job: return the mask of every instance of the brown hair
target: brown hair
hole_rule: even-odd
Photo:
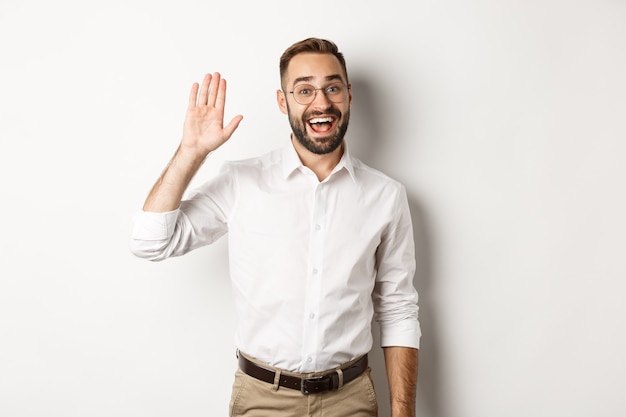
[[[331,41],[317,38],[307,38],[292,45],[284,51],[280,59],[280,73],[281,85],[282,85],[287,68],[292,58],[301,53],[310,53],[331,54],[337,58],[343,70],[347,83],[348,79],[347,70],[345,60],[343,53],[339,52],[337,45]]]

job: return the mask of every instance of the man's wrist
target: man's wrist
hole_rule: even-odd
[[[415,417],[415,402],[397,401],[392,401],[391,406],[391,417]]]

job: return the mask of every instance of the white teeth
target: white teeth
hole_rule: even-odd
[[[310,120],[309,123],[330,123],[332,122],[332,118],[328,117],[324,118],[315,118]]]

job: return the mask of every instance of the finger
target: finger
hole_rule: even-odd
[[[197,105],[206,105],[207,103],[207,99],[208,95],[209,87],[212,81],[212,77],[211,74],[206,74],[203,80],[199,95],[198,96],[198,101]]]
[[[199,85],[198,83],[194,83],[191,88],[190,94],[189,95],[188,108],[193,108],[196,106],[196,102]]]
[[[221,77],[220,73],[216,72],[213,75],[208,91],[208,97],[206,103],[209,105],[214,105],[216,100],[217,95],[221,81]]]
[[[227,84],[225,79],[221,79],[217,93],[216,101],[215,102],[215,106],[217,109],[224,110],[225,106],[226,92],[226,86]]]

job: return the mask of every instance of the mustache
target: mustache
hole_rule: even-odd
[[[304,114],[303,116],[303,120],[307,120],[314,117],[326,115],[330,115],[334,116],[340,119],[342,114],[338,109],[332,108],[324,112],[318,111],[312,111]]]

